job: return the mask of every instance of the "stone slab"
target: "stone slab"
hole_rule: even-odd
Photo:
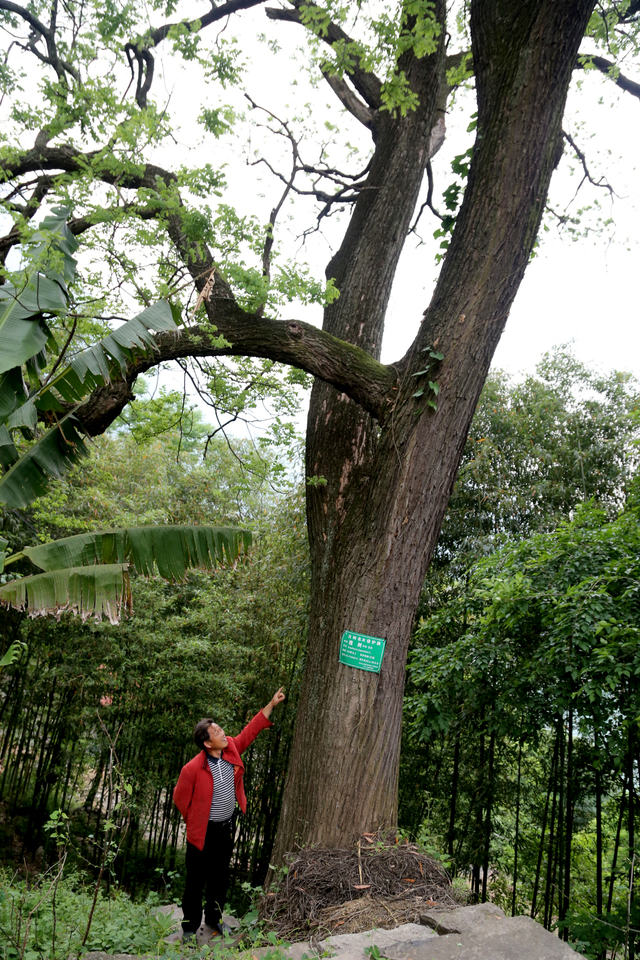
[[[434,908],[425,910],[420,916],[420,923],[432,929],[440,936],[455,933],[459,934],[471,930],[488,921],[505,918],[505,914],[498,905],[488,902],[455,908]]]
[[[320,942],[320,946],[323,952],[335,956],[341,960],[368,960],[364,950],[375,945],[381,948],[390,944],[418,941],[425,943],[436,936],[434,931],[419,924],[408,923],[391,930],[380,928],[360,933],[334,935]]]
[[[577,960],[578,954],[569,946],[530,917],[519,917],[489,920],[461,934],[451,934],[435,937],[428,942],[399,943],[380,947],[381,955],[388,960]]]
[[[390,930],[379,928],[365,932],[348,934],[337,934],[316,943],[304,942],[291,944],[288,948],[281,948],[284,957],[288,960],[302,960],[305,956],[311,959],[318,956],[334,957],[338,960],[369,960],[364,949],[375,945],[380,948],[384,945],[394,943],[402,943],[415,940],[426,941],[436,937],[435,932],[419,924],[409,923]],[[250,951],[260,960],[274,951],[274,947],[263,947]]]

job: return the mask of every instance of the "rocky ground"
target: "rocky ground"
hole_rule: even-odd
[[[241,960],[313,960],[332,957],[336,960],[463,960],[577,960],[576,952],[528,916],[506,917],[500,908],[490,903],[458,907],[426,908],[420,916],[420,923],[403,924],[391,929],[378,928],[358,933],[337,934],[324,939],[242,951],[233,951],[222,943],[211,954],[221,960],[230,960],[234,956]],[[134,960],[128,955],[111,955],[96,952],[84,955],[83,960]],[[198,935],[198,952],[211,938],[212,931],[203,926]],[[180,915],[180,907],[174,906],[162,910],[171,911],[178,922]],[[173,938],[180,939],[179,931]],[[224,918],[234,924],[233,918]]]

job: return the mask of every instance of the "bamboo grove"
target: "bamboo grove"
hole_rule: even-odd
[[[290,689],[293,703],[302,660],[306,598],[306,547],[300,497],[294,493],[280,504],[269,491],[271,465],[240,442],[231,454],[224,443],[211,444],[204,464],[187,432],[178,464],[175,435],[138,447],[129,429],[98,443],[89,468],[23,514],[5,513],[4,534],[18,542],[36,529],[44,536],[104,527],[107,514],[128,522],[135,516],[152,523],[175,522],[184,510],[200,522],[249,522],[259,539],[249,557],[210,576],[202,571],[190,573],[182,584],[133,578],[134,615],[116,627],[68,616],[27,621],[15,611],[2,612],[3,650],[19,637],[29,652],[2,674],[0,795],[4,857],[20,859],[40,848],[39,858],[53,856],[42,827],[53,809],[68,811],[78,869],[97,868],[108,846],[114,862],[109,876],[132,890],[170,883],[184,839],[179,816],[172,802],[172,789],[182,765],[193,756],[192,729],[199,717],[214,715],[230,729],[239,729],[268,698],[274,675]],[[253,746],[248,765],[249,809],[239,828],[236,861],[237,875],[259,881],[265,876],[275,831],[294,714],[284,710],[276,730]],[[144,427],[143,402],[138,408],[138,429]],[[167,402],[169,420],[175,416],[174,399]]]

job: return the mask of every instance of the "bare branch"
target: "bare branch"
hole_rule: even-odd
[[[564,138],[571,146],[582,165],[584,175],[581,184],[586,179],[594,186],[606,189],[612,197],[614,193],[613,188],[603,176],[597,181],[593,178],[588,168],[585,155],[579,148],[571,136],[563,129],[562,134]]]
[[[292,154],[292,168],[288,180],[278,175],[285,183],[285,188],[275,207],[271,210],[263,252],[262,264],[263,268],[263,275],[268,281],[270,278],[271,253],[274,241],[274,230],[277,217],[286,199],[293,187],[296,176],[303,168],[300,162],[298,144],[287,123],[278,117],[271,111],[257,104],[246,92],[246,98],[254,109],[261,110],[280,124],[291,146]],[[262,316],[264,312],[264,303],[257,311],[258,315]]]
[[[433,205],[433,197],[434,183],[432,166],[430,161],[428,161],[426,167],[428,183],[428,190],[426,199],[422,205],[408,233],[416,233],[418,224],[423,212],[427,207],[441,222],[444,218]]]
[[[52,67],[62,82],[66,82],[66,73],[72,76],[79,83],[79,73],[71,64],[59,57],[56,46],[55,37],[57,10],[56,3],[52,7],[52,17],[50,27],[46,27],[31,11],[15,3],[11,0],[0,0],[0,10],[15,14],[23,19],[31,27],[34,32],[30,37],[26,45],[19,44],[32,53],[44,63]],[[47,47],[47,56],[40,52],[37,48],[38,37],[44,39]]]
[[[585,69],[589,66],[592,65],[614,82],[619,87],[626,92],[639,99],[640,99],[640,84],[632,80],[620,73],[616,64],[600,56],[585,55],[581,55],[576,64],[577,69]]]
[[[154,72],[154,59],[152,55],[149,51],[144,49],[140,50],[135,44],[127,43],[124,48],[128,63],[131,70],[132,80],[135,79],[134,58],[138,67],[138,72],[135,99],[141,110],[147,107],[147,96],[152,83]]]
[[[332,74],[327,71],[323,71],[323,76],[340,101],[347,110],[368,129],[372,129],[373,123],[373,110],[357,97],[342,78],[335,74]]]

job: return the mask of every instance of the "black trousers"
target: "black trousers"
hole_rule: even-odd
[[[229,881],[229,869],[234,837],[234,818],[221,822],[209,821],[203,851],[187,842],[186,863],[186,884],[182,902],[183,917],[182,926],[184,932],[196,932],[201,925],[204,894],[205,923],[212,926],[220,922],[226,898]]]

